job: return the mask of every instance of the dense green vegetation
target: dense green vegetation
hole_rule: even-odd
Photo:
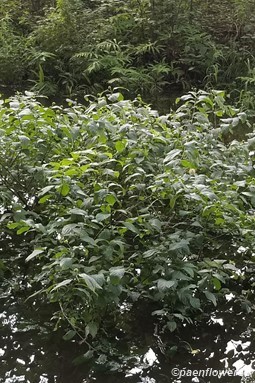
[[[230,88],[236,98],[240,96],[240,85],[254,91],[255,5],[253,0],[217,0],[213,1],[187,0],[161,0],[156,2],[152,0],[72,0],[37,0],[2,0],[0,8],[0,83],[15,88],[31,88],[52,97],[61,94],[72,96],[101,92],[109,86],[120,86],[126,89],[129,96],[134,97],[139,93],[148,100],[156,102],[163,92],[167,97],[177,91],[188,90],[194,87]]]
[[[16,251],[21,266],[27,263],[26,280],[33,288],[27,288],[42,300],[50,301],[56,311],[54,317],[56,324],[67,329],[66,340],[78,335],[82,340],[108,336],[123,330],[124,318],[142,311],[158,325],[161,331],[174,331],[180,322],[190,323],[213,305],[230,290],[247,311],[251,310],[252,283],[245,270],[252,265],[255,236],[254,229],[254,133],[250,133],[245,141],[230,140],[231,132],[242,127],[251,127],[246,114],[227,104],[223,91],[198,91],[181,97],[177,110],[166,116],[161,116],[139,100],[128,101],[118,92],[91,99],[86,107],[72,102],[67,109],[58,106],[44,107],[29,93],[1,102],[1,133],[0,191],[2,211],[1,228],[7,237],[20,238]],[[3,276],[13,272],[7,254],[3,252],[1,264]],[[237,252],[241,245],[245,251],[241,259]],[[91,348],[87,356],[94,355]]]
[[[78,339],[88,346],[83,360],[101,355],[108,350],[102,340],[131,336],[131,327],[141,320],[141,314],[148,319],[151,331],[163,334],[176,331],[184,323],[190,324],[205,317],[230,291],[238,305],[249,312],[253,309],[254,281],[251,275],[253,270],[255,237],[255,169],[254,97],[255,71],[255,4],[253,0],[210,1],[190,0],[119,0],[2,0],[0,6],[0,86],[13,94],[18,90],[27,91],[0,101],[0,224],[2,245],[0,255],[0,288],[47,305],[52,309],[53,327],[62,329],[66,340]],[[168,115],[162,115],[142,101],[162,106],[162,100],[172,98],[177,92],[180,96]],[[68,97],[66,107],[54,105],[47,107],[39,102],[39,96],[45,95],[52,99]]]

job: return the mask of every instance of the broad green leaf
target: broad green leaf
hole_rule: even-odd
[[[196,165],[193,163],[187,160],[182,160],[181,163],[182,166],[186,168],[192,169],[196,169]]]
[[[220,290],[221,288],[221,284],[220,280],[214,277],[213,279],[212,277],[212,281],[214,286],[216,290]]]
[[[246,180],[241,180],[243,181],[238,181],[234,182],[234,186],[235,185],[239,187],[245,187],[246,185]]]
[[[18,100],[14,100],[10,102],[10,108],[15,109],[19,109],[20,105],[19,101]]]
[[[73,339],[77,333],[75,330],[69,330],[63,337],[63,339],[67,341]]]
[[[24,226],[22,227],[18,230],[17,231],[18,236],[19,235],[25,233],[23,232],[27,232],[30,228],[30,226]]]
[[[94,239],[86,234],[82,234],[84,233],[82,231],[80,237],[82,241],[87,243],[93,246],[97,246],[97,244]]]
[[[167,328],[171,331],[169,332],[173,332],[175,331],[177,327],[177,323],[174,321],[168,321],[167,324]]]
[[[224,276],[218,273],[213,273],[213,277],[217,278],[220,282],[224,284],[225,282],[226,284],[226,280]]]
[[[118,277],[116,278],[120,279],[124,276],[125,272],[125,268],[120,266],[121,267],[111,267],[109,270],[110,276],[113,277]]]
[[[236,271],[236,272],[240,270],[240,269],[237,268],[234,264],[228,263],[226,264],[225,265],[224,263],[223,268],[229,270]]]
[[[98,213],[96,216],[96,220],[97,222],[101,222],[106,220],[112,215],[109,213],[105,213],[107,214],[102,213]]]
[[[77,224],[67,224],[69,225],[65,225],[62,229],[62,234],[63,236],[67,236],[74,233],[74,229],[77,228]]]
[[[117,141],[115,144],[115,149],[119,152],[123,152],[125,148],[125,143],[124,143],[121,141]]]
[[[183,239],[178,242],[174,243],[169,246],[169,250],[171,251],[180,250],[178,249],[183,249],[188,250],[188,246],[189,242]]]
[[[97,334],[98,330],[98,325],[94,322],[90,322],[86,327],[85,329],[86,335],[91,335],[92,337],[92,339],[93,337],[94,339]]]
[[[38,255],[44,252],[46,250],[42,249],[36,249],[24,260],[27,262],[33,259],[34,258]]]
[[[9,229],[13,229],[17,228],[20,224],[19,222],[11,222],[13,223],[8,223],[7,226]]]
[[[47,200],[51,198],[51,195],[47,194],[45,195],[41,198],[39,199],[38,203],[41,204],[45,203]]]
[[[64,196],[64,197],[68,195],[70,191],[70,187],[69,184],[65,183],[61,185],[62,186],[58,188],[58,189],[62,196]]]
[[[105,281],[105,277],[103,272],[98,272],[100,273],[91,275],[98,284],[102,287]]]
[[[175,207],[176,202],[179,197],[178,195],[176,196],[175,196],[171,198],[169,204],[172,209]]]
[[[207,299],[213,303],[215,307],[216,305],[217,307],[217,303],[216,296],[212,293],[208,291],[204,291],[204,293]]]
[[[30,139],[26,136],[24,135],[19,135],[18,137],[20,141],[23,148],[27,148],[28,147],[30,143]]]
[[[189,277],[190,275],[193,279],[194,275],[194,268],[186,266],[185,267],[184,265],[183,270],[187,271],[185,272],[189,274]]]
[[[50,290],[50,292],[52,292],[62,287],[66,286],[72,282],[72,279],[67,279],[65,280],[64,280],[54,286],[53,289]]]
[[[190,296],[189,299],[190,304],[193,308],[198,309],[200,309],[201,305],[200,299]]]
[[[137,234],[139,233],[139,230],[134,226],[135,225],[129,222],[124,222],[124,226],[129,230]]]
[[[171,151],[167,154],[167,155],[164,160],[165,163],[169,162],[179,155],[179,154],[183,151],[179,149],[175,149]]]
[[[32,111],[30,110],[32,109],[26,108],[22,110],[18,113],[19,118],[20,117],[21,117],[33,115]]]
[[[84,210],[77,208],[73,208],[68,211],[72,214],[84,216],[88,215],[86,214],[88,213]]]
[[[159,291],[164,291],[170,289],[174,286],[176,285],[176,281],[175,280],[171,280],[159,279],[157,282],[157,286]]]
[[[73,169],[69,169],[65,171],[65,175],[68,176],[73,177],[71,176],[77,175],[79,174],[79,170],[77,169],[71,168]]]
[[[161,232],[159,231],[161,231],[162,223],[159,219],[155,218],[151,219],[150,218],[149,222],[153,227],[157,229],[157,231]]]
[[[95,292],[96,289],[102,289],[102,288],[95,279],[91,276],[85,273],[81,273],[80,275],[79,273],[79,277],[83,279],[85,282],[88,288],[93,292]]]
[[[222,218],[218,217],[217,219],[216,217],[215,224],[217,225],[221,225],[225,223],[225,220]]]
[[[116,201],[116,197],[114,195],[110,194],[108,195],[107,195],[105,199],[108,204],[113,205],[114,205],[114,204]]]
[[[67,269],[71,267],[73,263],[73,258],[67,257],[63,258],[61,258],[60,261],[60,267],[64,269]]]

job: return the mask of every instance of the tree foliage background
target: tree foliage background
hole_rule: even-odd
[[[252,0],[211,1],[189,0],[161,0],[156,2],[151,0],[106,1],[102,0],[86,1],[81,0],[37,1],[1,1],[0,10],[1,21],[0,30],[0,81],[2,85],[10,85],[16,88],[24,85],[51,96],[61,93],[70,96],[87,93],[97,93],[111,85],[125,87],[132,96],[140,93],[155,102],[163,93],[168,95],[175,91],[187,90],[194,86],[198,87],[228,87],[234,90],[247,80],[250,86],[254,78],[253,68],[254,62],[255,6]]]

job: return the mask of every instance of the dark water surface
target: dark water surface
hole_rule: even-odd
[[[196,326],[184,327],[177,333],[162,339],[155,335],[150,339],[146,333],[146,326],[138,323],[138,328],[144,328],[144,332],[130,340],[125,346],[126,358],[122,365],[112,361],[112,372],[106,372],[103,355],[99,364],[92,366],[85,364],[75,366],[72,361],[78,356],[86,352],[84,345],[80,345],[76,342],[62,340],[62,334],[52,331],[52,325],[46,321],[47,315],[43,308],[39,310],[25,305],[21,298],[17,299],[3,294],[0,300],[0,383],[7,383],[21,382],[30,383],[88,383],[92,382],[105,383],[156,383],[203,382],[209,383],[220,382],[229,383],[255,381],[251,376],[255,368],[255,346],[254,342],[255,320],[251,314],[245,314],[238,310],[234,313],[230,295],[221,308],[211,314],[211,318]],[[119,346],[123,347],[123,341],[119,341]],[[229,375],[219,377],[221,373]]]

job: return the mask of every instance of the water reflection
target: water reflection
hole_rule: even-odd
[[[161,346],[157,337],[146,339],[145,334],[135,335],[133,339],[118,340],[119,344],[126,342],[126,349],[130,351],[126,357],[126,361],[112,372],[108,374],[103,367],[104,359],[102,355],[100,369],[94,366],[84,365],[74,366],[72,362],[76,356],[84,353],[83,346],[73,342],[64,342],[60,333],[50,331],[50,324],[43,318],[47,316],[32,314],[22,305],[10,297],[1,298],[0,324],[0,383],[7,383],[23,382],[28,383],[90,383],[95,382],[102,383],[174,383],[199,382],[203,383],[234,382],[240,383],[242,377],[251,375],[255,370],[254,328],[255,321],[252,315],[245,315],[232,307],[231,297],[227,297],[226,302],[221,308],[212,313],[211,318],[198,326],[190,328],[184,327],[180,332],[167,337],[162,335]],[[181,371],[207,370],[211,373],[215,370],[223,371],[227,369],[235,371],[236,376],[172,376],[172,370],[177,368]],[[255,380],[242,378],[242,382],[251,382]]]
[[[0,326],[0,357],[1,361],[0,368],[0,383],[14,383],[18,382],[35,383],[47,383],[68,382],[81,383],[84,377],[79,375],[71,363],[76,346],[73,344],[67,344],[59,340],[59,334],[55,333],[49,333],[49,323],[40,323],[36,314],[34,312],[34,318],[30,318],[33,311],[29,312],[25,307],[14,302],[14,298],[9,297],[8,299],[1,299]]]

